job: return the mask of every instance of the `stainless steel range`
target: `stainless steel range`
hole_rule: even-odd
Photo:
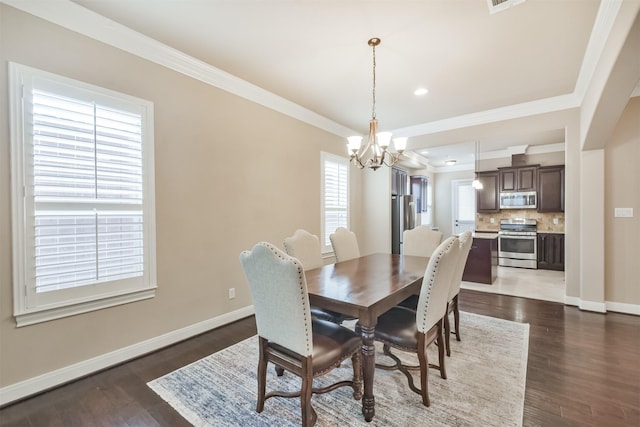
[[[501,266],[520,267],[524,268],[537,269],[537,222],[535,219],[513,218],[508,219],[504,219],[500,221],[500,230],[498,233],[498,264]]]

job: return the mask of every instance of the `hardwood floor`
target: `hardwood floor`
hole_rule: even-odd
[[[531,426],[640,426],[640,317],[615,313],[601,314],[586,312],[559,303],[493,294],[463,289],[460,295],[461,310],[530,324],[529,354],[523,425]],[[254,318],[250,317],[132,361],[0,409],[0,426],[188,426],[187,422],[146,386],[147,382],[250,336],[256,333]],[[464,325],[460,327],[464,341]]]

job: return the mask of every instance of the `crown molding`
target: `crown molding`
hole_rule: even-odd
[[[461,116],[454,117],[432,122],[392,130],[395,135],[410,137],[437,133],[446,131],[525,117],[535,115],[566,110],[579,107],[580,103],[575,94],[568,94],[559,96],[488,110]]]
[[[288,100],[150,38],[68,0],[0,0],[4,3],[40,18],[186,75],[331,133],[345,138],[357,132]],[[394,134],[408,137],[431,134],[445,131],[575,108],[580,106],[623,0],[602,0],[575,88],[573,93],[479,112],[392,130]]]
[[[196,79],[208,84],[319,128],[336,135],[345,137],[359,133],[290,101],[215,67],[159,42],[68,0],[53,1],[49,0],[0,0],[6,4],[27,13],[96,40]]]

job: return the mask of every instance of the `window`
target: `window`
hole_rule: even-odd
[[[155,249],[153,147],[153,104],[149,102],[21,65],[10,63],[13,237],[14,312],[18,326],[30,324],[137,300],[153,297],[155,292]]]
[[[322,242],[323,252],[328,252],[332,251],[329,235],[339,227],[349,228],[348,194],[349,180],[349,164],[347,159],[323,152],[321,155],[322,171],[322,210],[321,214],[322,228]]]

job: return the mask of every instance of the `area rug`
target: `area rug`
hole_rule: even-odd
[[[361,402],[353,399],[351,387],[344,387],[325,394],[312,396],[312,403],[318,415],[317,426],[522,426],[529,334],[529,325],[483,316],[461,312],[461,343],[452,336],[451,345],[452,356],[446,358],[447,380],[442,379],[437,370],[430,370],[429,379],[430,407],[423,406],[419,395],[410,391],[405,376],[397,371],[376,370],[374,383],[375,403],[375,417],[371,423],[366,423],[361,413]],[[255,336],[147,383],[151,388],[191,423],[196,426],[299,426],[301,422],[300,404],[299,399],[272,398],[266,401],[264,411],[259,414],[255,412],[257,383],[257,337]],[[272,364],[268,367],[267,390],[298,390],[301,382],[294,375],[287,373],[282,377],[276,377]],[[352,377],[350,361],[345,361],[343,365],[324,377],[315,380],[314,386]],[[377,347],[376,362],[389,362]],[[429,359],[437,362],[437,350],[431,345]],[[404,359],[417,365],[417,360],[409,355]]]

